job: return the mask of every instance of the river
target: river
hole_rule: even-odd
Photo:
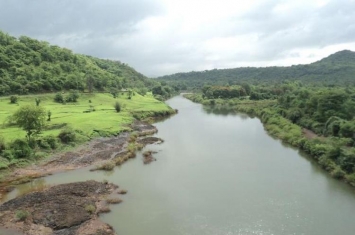
[[[165,140],[164,144],[147,146],[144,150],[153,150],[158,152],[155,156],[158,160],[148,165],[143,165],[141,154],[111,172],[90,172],[84,169],[49,176],[19,187],[7,196],[10,198],[31,188],[51,184],[64,183],[91,179],[100,180],[106,179],[128,190],[128,194],[123,196],[123,203],[111,207],[112,212],[101,216],[104,221],[112,225],[119,235],[144,235],[148,234],[165,235],[290,235],[353,235],[355,231],[355,190],[344,183],[333,179],[310,159],[298,151],[285,145],[269,136],[265,131],[259,119],[250,117],[244,114],[215,114],[205,111],[202,106],[178,96],[166,101],[170,106],[179,110],[179,114],[156,124],[159,132],[155,135]]]

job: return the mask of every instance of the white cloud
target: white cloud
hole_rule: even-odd
[[[116,59],[128,63],[139,71],[149,76],[163,75],[176,72],[245,66],[287,65],[313,62],[341,49],[355,50],[355,0],[349,0],[253,0],[249,1],[239,0],[138,0],[131,1],[93,0],[88,5],[86,1],[53,0],[32,2],[28,5],[25,0],[4,1],[0,0],[0,5],[6,4],[6,8],[0,8],[0,27],[11,34],[19,35],[24,34],[67,47],[77,52],[105,58]],[[21,3],[29,7],[18,8]],[[56,9],[53,13],[53,3]]]

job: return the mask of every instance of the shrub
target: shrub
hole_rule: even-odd
[[[26,141],[20,139],[16,139],[15,141],[10,144],[10,148],[12,149],[13,155],[16,158],[27,158],[31,156],[32,154],[32,150],[29,145]]]
[[[13,151],[11,150],[4,150],[1,154],[2,157],[10,161],[13,159],[14,159]]]
[[[3,137],[1,135],[0,137],[0,155],[6,148],[5,141]]]
[[[58,145],[57,140],[54,136],[47,136],[41,139],[38,139],[37,142],[38,147],[42,148],[43,149],[56,149]]]
[[[26,220],[26,219],[29,215],[29,213],[27,211],[23,210],[17,210],[15,214],[16,218],[18,221],[22,221]]]
[[[337,167],[331,172],[331,176],[335,178],[340,179],[344,178],[345,174],[345,173],[344,171],[339,168],[341,167]]]
[[[355,173],[348,175],[345,177],[348,182],[352,185],[355,186]]]
[[[12,96],[10,96],[10,103],[13,104],[17,103],[18,101],[18,97],[14,95]]]
[[[68,96],[66,98],[66,102],[77,102],[77,101],[79,97],[79,93],[77,91],[74,91],[70,92]]]
[[[116,111],[116,112],[120,112],[121,110],[121,104],[119,102],[115,102],[114,107]]]
[[[44,139],[48,144],[49,145],[51,149],[56,149],[58,146],[58,142],[56,137],[51,135],[50,136],[46,136]]]
[[[64,98],[62,94],[61,93],[57,93],[54,98],[54,101],[58,103],[63,103],[64,102]]]
[[[89,204],[85,206],[85,210],[89,213],[92,214],[96,211],[96,207],[94,205],[90,204]]]
[[[47,115],[48,119],[47,117],[47,121],[51,121],[51,116],[52,114],[50,110],[48,110]]]
[[[59,133],[58,137],[63,143],[67,143],[74,142],[76,138],[76,136],[75,131],[69,128],[67,128],[63,130]]]
[[[36,102],[36,106],[40,106],[39,105],[41,101],[39,98],[36,98],[35,101]]]
[[[105,162],[100,165],[96,166],[94,170],[98,170],[111,171],[114,169],[115,165],[116,164],[112,161],[108,161],[106,162]]]

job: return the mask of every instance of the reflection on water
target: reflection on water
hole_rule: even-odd
[[[86,169],[63,173],[46,177],[44,181],[20,187],[12,193],[27,191],[21,187],[40,187],[45,184],[54,184],[92,179],[101,181],[106,179],[128,190],[128,194],[123,196],[124,203],[112,206],[112,212],[101,216],[103,220],[111,224],[119,234],[196,235],[220,235],[234,234],[247,235],[332,235],[336,234],[353,235],[355,230],[355,193],[353,188],[328,176],[310,159],[295,149],[283,144],[267,135],[260,121],[256,118],[250,118],[244,114],[230,114],[204,110],[202,106],[191,102],[181,97],[175,97],[167,102],[174,108],[179,109],[179,114],[156,124],[159,130],[158,136],[165,140],[164,144],[147,146],[143,151],[150,150],[157,151],[157,161],[149,165],[143,165],[141,154],[111,172],[90,172]]]
[[[3,201],[7,201],[21,195],[24,195],[31,192],[44,190],[46,187],[51,186],[47,184],[45,178],[40,178],[33,181],[29,182],[28,183],[16,186],[14,190],[7,194],[0,200]]]
[[[207,114],[212,114],[226,116],[237,116],[241,118],[242,120],[246,120],[251,118],[255,118],[255,116],[251,115],[250,115],[236,111],[233,107],[225,106],[215,106],[209,105],[211,106],[203,106],[203,111]]]

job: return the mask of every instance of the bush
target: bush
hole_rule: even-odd
[[[11,150],[4,150],[1,154],[2,157],[10,161],[13,159],[14,159],[13,151]]]
[[[119,102],[116,102],[114,105],[114,107],[116,111],[116,112],[120,112],[121,110],[121,106]]]
[[[108,171],[112,171],[116,165],[115,164],[115,163],[111,161],[106,161],[108,162],[105,162],[95,167],[94,170],[101,170]]]
[[[77,101],[79,97],[79,93],[77,91],[74,91],[70,92],[68,96],[66,98],[66,102],[77,102]]]
[[[51,149],[51,147],[47,141],[43,138],[44,139],[38,139],[37,142],[37,146],[42,149]]]
[[[57,93],[54,98],[54,101],[58,103],[63,103],[64,102],[64,98],[62,94],[61,93]]]
[[[337,179],[341,179],[344,178],[345,174],[345,172],[338,167],[337,167],[331,172],[331,176]]]
[[[85,206],[85,209],[88,213],[92,214],[96,211],[96,207],[94,205],[90,204]]]
[[[27,158],[31,156],[32,154],[32,150],[29,145],[26,141],[20,139],[16,139],[15,141],[10,144],[10,148],[12,149],[13,155],[16,158]]]
[[[3,137],[1,135],[0,137],[0,155],[6,148],[5,141]]]
[[[352,185],[355,186],[355,173],[352,174],[348,175],[345,176],[345,177],[348,182]]]
[[[44,139],[48,144],[49,145],[51,149],[56,149],[58,146],[58,142],[56,137],[51,135],[50,136],[46,136]]]
[[[27,211],[23,210],[17,210],[15,214],[16,218],[18,221],[22,221],[26,220],[26,219],[29,215],[29,213]]]
[[[18,101],[18,97],[14,95],[12,96],[10,96],[10,103],[13,104],[17,103]]]
[[[35,101],[36,102],[36,106],[40,106],[39,105],[41,101],[39,98],[36,98]]]
[[[66,143],[74,142],[76,138],[76,134],[75,131],[69,128],[63,130],[59,133],[58,137],[62,142],[68,144]]]

